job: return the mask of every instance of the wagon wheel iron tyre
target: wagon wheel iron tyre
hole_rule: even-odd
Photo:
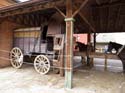
[[[48,58],[46,56],[42,55],[39,55],[35,58],[34,63],[34,67],[37,72],[43,75],[47,74],[49,72],[50,68],[50,62]]]
[[[13,48],[10,52],[10,58],[11,64],[13,67],[18,69],[22,67],[23,61],[23,54],[20,48],[17,47]]]

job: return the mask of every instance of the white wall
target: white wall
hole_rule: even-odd
[[[107,42],[111,41],[119,43],[124,45],[125,43],[125,33],[104,33],[102,34],[98,34],[96,38],[96,41],[99,42]]]

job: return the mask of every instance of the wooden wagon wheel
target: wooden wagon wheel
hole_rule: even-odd
[[[20,48],[16,47],[12,49],[10,53],[10,57],[11,63],[14,68],[21,68],[21,67],[23,63],[23,54]]]
[[[41,74],[43,75],[48,73],[50,69],[50,62],[48,58],[46,56],[42,55],[38,55],[35,59],[34,62],[34,66],[36,71]]]

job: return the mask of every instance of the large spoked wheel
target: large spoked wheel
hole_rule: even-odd
[[[39,55],[35,58],[34,63],[34,67],[37,72],[43,75],[48,73],[50,69],[50,62],[48,58],[46,56],[42,55]]]
[[[11,64],[13,67],[18,69],[19,67],[20,69],[23,63],[23,54],[20,48],[16,47],[12,49],[10,53],[10,58]]]

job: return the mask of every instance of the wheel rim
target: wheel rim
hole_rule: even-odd
[[[43,74],[43,75],[48,73],[50,69],[50,61],[49,60],[46,56],[42,55],[38,55],[35,59],[34,61],[34,65],[35,69],[38,73]]]
[[[21,68],[21,67],[23,63],[23,54],[21,50],[18,48],[16,47],[12,49],[10,53],[10,55],[11,65],[15,68]]]

